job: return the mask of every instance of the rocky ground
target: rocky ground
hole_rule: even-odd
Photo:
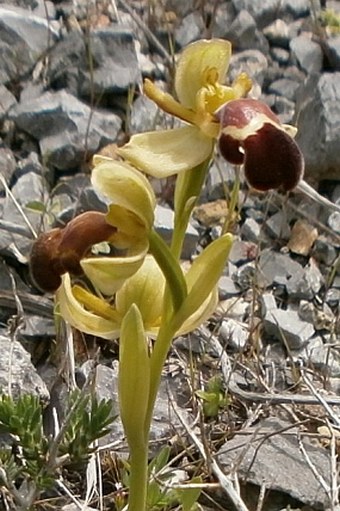
[[[176,469],[184,478],[199,466],[206,485],[201,501],[202,509],[231,509],[221,470],[239,483],[242,498],[249,509],[279,510],[285,508],[335,509],[339,507],[337,454],[340,422],[340,315],[340,2],[311,0],[232,0],[96,1],[0,0],[0,345],[0,387],[17,395],[23,390],[37,394],[45,405],[50,401],[61,408],[72,369],[63,367],[66,345],[54,328],[52,296],[39,294],[30,280],[27,265],[32,244],[37,233],[64,223],[81,211],[106,208],[90,186],[90,164],[93,154],[109,144],[121,144],[132,133],[150,130],[169,121],[139,92],[143,77],[170,84],[174,52],[200,37],[221,37],[231,40],[234,50],[229,73],[230,81],[243,69],[254,79],[253,96],[263,98],[283,122],[298,125],[297,140],[306,160],[306,179],[329,203],[312,200],[299,191],[285,197],[277,193],[257,194],[242,186],[239,196],[239,217],[231,224],[236,238],[225,273],[220,280],[220,304],[210,322],[190,335],[176,340],[168,361],[155,414],[151,449],[152,455],[169,442],[177,453],[183,450]],[[183,258],[189,259],[220,232],[236,170],[217,156],[187,234]],[[96,389],[99,397],[117,397],[116,347],[75,335],[76,377],[83,382],[96,358]],[[117,509],[118,480],[112,468],[124,447],[122,429],[118,420],[107,440],[115,443],[106,453],[104,509]],[[220,377],[228,398],[212,418],[203,417],[204,401],[194,397],[215,375]],[[172,214],[169,196],[171,181],[158,188],[157,228],[166,237],[172,234]],[[64,488],[52,496],[61,498],[51,505],[55,509],[73,501]],[[84,499],[84,490],[79,484],[73,500]],[[213,459],[203,467],[205,448]]]

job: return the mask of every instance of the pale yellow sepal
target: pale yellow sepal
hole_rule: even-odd
[[[108,159],[99,156],[94,158],[95,167],[92,172],[92,176],[91,180],[94,188],[111,200],[113,204],[134,213],[147,229],[150,229],[153,224],[156,201],[152,187],[146,177],[135,169],[126,163]],[[110,224],[112,219],[109,217]]]
[[[209,296],[214,290],[226,264],[231,247],[233,238],[230,234],[225,234],[210,244],[194,261],[185,277],[188,289],[188,295],[182,306],[177,313],[175,321],[178,323],[178,331],[185,321],[193,315],[200,309],[203,303],[207,300],[207,307],[210,302]]]
[[[134,302],[137,306],[143,319],[144,326],[146,333],[152,337],[156,335],[160,326],[163,303],[163,298],[165,286],[165,278],[154,258],[150,255],[145,257],[141,267],[131,278],[126,281],[120,290],[116,293],[116,308],[119,315],[123,317]]]
[[[187,126],[166,131],[148,132],[132,136],[129,143],[118,149],[118,153],[124,158],[143,171],[148,174],[158,178],[163,178],[184,171],[192,169],[202,162],[209,158],[212,152],[214,141],[210,138],[206,136],[196,126]]]
[[[124,429],[130,448],[139,448],[145,445],[147,440],[144,436],[144,424],[146,416],[149,395],[150,379],[150,361],[148,351],[147,339],[144,331],[142,315],[135,304],[132,303],[122,322],[121,330],[119,354],[119,378],[118,376],[120,414]]]
[[[144,244],[140,244],[139,251],[134,251],[134,253],[125,255],[124,257],[91,257],[82,260],[80,264],[85,274],[96,288],[98,290],[103,294],[108,296],[112,296],[121,288],[125,281],[133,275],[141,266],[148,249],[148,244],[146,239]]]
[[[194,313],[186,319],[180,328],[176,333],[176,336],[184,335],[192,331],[200,326],[203,322],[207,320],[212,316],[215,311],[218,304],[218,289],[216,285],[213,290]]]
[[[102,338],[111,340],[119,337],[120,329],[120,320],[118,315],[112,309],[112,320],[103,318],[104,317],[85,309],[83,305],[76,299],[73,293],[70,277],[68,273],[65,273],[62,278],[62,283],[56,293],[56,300],[59,305],[61,315],[70,325],[87,334],[98,336]]]
[[[196,109],[196,95],[200,89],[210,83],[223,83],[228,68],[231,55],[231,45],[229,41],[218,39],[203,40],[193,43],[186,47],[180,56],[176,67],[175,84],[175,90],[180,103],[189,108]]]

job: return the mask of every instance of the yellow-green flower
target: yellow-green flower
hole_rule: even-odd
[[[121,287],[125,280],[139,269],[149,248],[149,232],[154,222],[155,195],[147,179],[129,164],[95,156],[95,166],[92,173],[92,182],[95,189],[110,199],[107,214],[91,211],[76,217],[63,228],[56,228],[40,236],[34,244],[30,260],[31,273],[39,288],[49,291],[56,291],[62,283],[62,275],[69,273],[76,275],[86,274],[98,292],[107,295],[112,295]],[[98,257],[91,254],[92,246],[105,241],[119,253],[111,257]]]
[[[107,339],[119,338],[122,321],[132,305],[136,305],[141,315],[146,335],[155,338],[162,323],[163,301],[166,281],[164,276],[153,256],[148,253],[139,269],[123,283],[120,289],[116,292],[114,302],[99,297],[79,285],[72,286],[69,274],[63,275],[63,283],[57,291],[57,300],[60,305],[60,311],[63,318],[76,328],[86,333],[98,336]],[[174,324],[177,335],[186,333],[193,330],[212,314],[217,304],[217,291],[216,284],[226,262],[233,238],[229,235],[225,235],[211,243],[194,262],[189,270],[184,276],[187,287],[187,296],[182,306],[174,316]]]
[[[212,154],[214,143],[220,131],[219,121],[215,118],[214,113],[217,109],[227,102],[244,96],[251,88],[251,81],[245,73],[241,74],[230,87],[223,84],[228,67],[231,54],[231,43],[221,39],[212,40],[200,40],[186,47],[179,59],[176,70],[174,87],[178,100],[170,95],[159,90],[150,80],[146,80],[144,86],[144,92],[151,99],[163,110],[184,121],[188,125],[182,127],[164,131],[148,132],[132,136],[129,142],[118,150],[119,154],[138,168],[150,175],[161,178],[194,168],[209,158]]]

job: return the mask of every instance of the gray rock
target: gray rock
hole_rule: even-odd
[[[257,247],[254,243],[243,241],[239,239],[235,239],[229,254],[229,261],[236,265],[240,265],[248,261],[254,260],[257,254]]]
[[[47,19],[30,14],[28,17],[26,10],[17,7],[5,6],[0,6],[0,53],[2,57],[0,64],[0,83],[5,84],[13,80],[18,80],[32,70],[39,59],[53,42],[57,40],[58,34],[51,26]]]
[[[320,72],[322,68],[323,62],[323,53],[320,45],[312,40],[312,34],[304,32],[291,40],[290,43],[290,48],[293,56],[296,60],[299,65],[306,73],[311,74]]]
[[[283,96],[289,100],[294,101],[296,97],[296,93],[299,87],[300,87],[300,83],[294,80],[287,78],[282,78],[271,83],[268,88],[268,93],[277,94],[275,95]]]
[[[259,260],[259,270],[258,274],[259,281],[265,285],[269,286],[273,284],[286,286],[292,277],[298,275],[302,275],[303,271],[303,267],[297,262],[293,260],[286,254],[279,253],[269,249],[264,249],[260,255]]]
[[[15,398],[23,394],[32,394],[38,396],[42,403],[46,405],[49,400],[49,393],[45,384],[37,373],[32,363],[29,355],[18,341],[12,340],[6,336],[0,334],[0,388],[3,393],[8,393],[8,386],[10,385],[11,395]]]
[[[174,221],[174,214],[172,210],[161,205],[157,205],[155,211],[155,219],[154,226],[156,230],[163,238],[167,243],[170,243],[172,237]],[[194,253],[195,253],[199,237],[198,232],[191,224],[189,224],[186,232],[183,245],[182,256],[185,259],[190,259]]]
[[[290,124],[294,123],[295,109],[295,102],[290,100],[285,97],[281,96],[276,96],[273,104],[272,108],[279,118],[282,123]]]
[[[5,86],[1,84],[0,87],[0,122],[2,122],[5,118],[10,108],[15,105],[17,101],[15,97]]]
[[[4,198],[0,200],[0,207],[2,221],[19,228],[16,230],[5,230],[3,226],[0,238],[0,252],[4,254],[9,254],[13,255],[17,258],[22,256],[21,262],[26,262],[25,259],[29,254],[33,241],[33,234],[24,219],[22,214],[11,199]],[[46,183],[43,177],[35,172],[31,171],[19,177],[11,190],[14,197],[22,208],[31,226],[38,233],[43,226],[42,213],[47,200],[47,190]],[[33,204],[39,206],[37,209],[33,210]]]
[[[261,227],[257,221],[256,223],[256,220],[252,218],[247,218],[243,224],[240,231],[242,238],[248,241],[256,243],[259,241],[261,233]]]
[[[313,76],[309,78],[302,89],[297,102],[297,110],[299,113],[297,125],[298,129],[296,140],[304,155],[306,167],[306,175],[316,180],[323,179],[332,179],[339,180],[340,154],[338,150],[339,144],[340,93],[340,89],[338,86],[340,79],[340,72],[335,73],[325,73],[320,76]],[[317,126],[317,129],[310,129],[311,126]]]
[[[315,342],[313,349],[308,349],[308,357],[307,361],[309,365],[320,371],[322,375],[336,378],[340,377],[340,356],[336,348],[332,348],[330,344],[323,344],[322,338],[318,337],[312,340]]]
[[[320,291],[321,287],[324,283],[324,278],[321,273],[315,261],[311,258],[308,264],[304,269],[302,273],[298,273],[292,276],[292,277],[287,283],[286,288],[290,298],[297,299],[305,299],[310,300]]]
[[[299,447],[297,429],[288,422],[277,418],[269,418],[263,420],[257,425],[247,429],[248,435],[243,430],[241,435],[236,434],[233,438],[228,440],[220,449],[218,455],[218,461],[224,472],[229,472],[234,466],[241,481],[250,483],[260,487],[264,484],[267,490],[275,490],[289,495],[295,499],[316,509],[324,509],[330,506],[329,497],[312,471]],[[313,445],[304,437],[302,442],[310,460],[328,486],[331,486],[330,454],[325,448]]]
[[[339,71],[340,71],[340,35],[336,36],[327,38],[325,42],[327,49],[327,55],[331,65],[334,70]]]
[[[218,283],[219,299],[222,300],[228,299],[228,298],[239,295],[241,291],[235,284],[231,277],[223,275],[219,280]]]
[[[183,18],[184,17],[195,9],[195,0],[186,0],[184,3],[183,0],[165,0],[164,4],[164,9],[169,11],[173,11],[179,18]]]
[[[114,114],[97,110],[92,110],[88,106],[64,90],[55,93],[47,92],[37,98],[20,103],[11,110],[10,117],[19,128],[27,132],[39,141],[41,153],[45,163],[61,170],[73,168],[83,162],[86,155],[95,153],[100,147],[115,141],[121,126],[121,120]]]
[[[100,99],[103,94],[120,93],[127,90],[131,86],[135,86],[141,79],[133,38],[133,33],[128,31],[110,27],[110,28],[90,30],[90,40],[86,43],[86,37],[81,32],[73,31],[66,35],[64,39],[54,46],[51,52],[47,73],[47,77],[52,87],[59,89],[67,88],[73,95],[81,97],[90,97],[93,93]],[[93,74],[91,74],[91,68],[88,58],[92,58]],[[89,57],[89,47],[91,52]]]
[[[229,70],[227,75],[232,82],[240,73],[245,72],[256,82],[260,85],[262,85],[265,74],[268,67],[268,61],[265,55],[261,51],[254,49],[249,49],[235,54],[231,57]]]
[[[334,213],[331,213],[328,219],[328,226],[336,233],[340,234],[340,213],[336,211],[332,212]]]
[[[0,165],[1,173],[6,182],[6,183],[10,183],[15,171],[16,167],[16,163],[15,158],[12,152],[9,148],[0,146]],[[0,184],[0,191],[2,191],[5,189],[1,181]]]
[[[234,350],[238,352],[242,352],[245,348],[249,337],[249,331],[246,324],[242,323],[230,318],[229,318],[222,321],[221,326],[219,330],[219,335],[225,347]]]
[[[261,29],[273,22],[278,18],[281,18],[286,21],[298,18],[302,16],[307,16],[310,12],[311,7],[308,0],[232,0],[232,4],[237,12],[243,9],[247,10],[255,19],[260,29]]]
[[[232,23],[235,17],[235,11],[231,3],[232,2],[223,2],[218,5],[216,11],[214,22],[212,26],[212,36],[218,38],[222,38],[227,39],[227,35],[228,33],[229,27]]]
[[[312,324],[301,320],[297,312],[288,310],[276,309],[272,309],[265,315],[263,326],[266,333],[270,336],[281,341],[291,349],[299,349],[305,345],[315,332]]]
[[[175,40],[177,45],[181,48],[192,42],[201,38],[205,28],[203,19],[200,12],[196,11],[189,14],[182,19],[179,26],[175,30]]]
[[[28,341],[31,343],[36,341],[43,340],[47,342],[55,338],[56,333],[55,322],[52,316],[50,319],[41,317],[36,315],[28,315],[24,317],[24,322],[23,327],[20,331],[19,336],[19,341]]]
[[[270,54],[273,60],[279,64],[281,66],[285,66],[289,64],[290,62],[290,52],[287,50],[283,48],[277,47],[271,47],[270,50]]]
[[[263,29],[263,33],[268,40],[271,46],[276,46],[282,48],[288,49],[290,39],[289,26],[284,20],[280,19],[276,19],[276,20],[267,26]]]
[[[159,449],[173,433],[174,428],[181,429],[181,424],[169,401],[169,389],[173,392],[176,399],[180,398],[182,385],[180,377],[163,376],[155,406],[150,435],[150,453],[153,457]],[[118,416],[119,413],[118,388],[118,362],[115,361],[112,368],[101,364],[96,367],[95,374],[95,388],[98,399],[113,399],[113,414]],[[102,443],[115,442],[120,438],[122,440],[124,435],[122,425],[119,416],[117,420],[113,422],[111,432],[101,440]],[[84,380],[91,373],[93,361],[88,361],[78,371]],[[184,416],[190,423],[190,415],[183,409]]]
[[[334,246],[327,238],[320,236],[314,243],[313,247],[312,254],[315,260],[328,266],[334,263],[337,255],[337,252]]]
[[[269,233],[273,238],[281,240],[283,239],[285,240],[289,239],[290,235],[290,228],[287,219],[286,211],[280,210],[274,214],[267,220],[265,225]]]
[[[275,298],[272,293],[264,293],[260,295],[259,299],[261,310],[261,317],[263,318],[271,311],[277,309],[277,306]]]
[[[332,287],[333,288],[328,289],[325,295],[325,301],[329,306],[334,307],[338,307],[340,303],[340,289]]]
[[[268,42],[262,33],[257,28],[255,20],[247,10],[241,10],[231,24],[227,30],[226,37],[232,44],[236,50],[256,49],[265,54],[268,52],[269,48]]]

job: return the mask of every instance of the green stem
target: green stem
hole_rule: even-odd
[[[145,425],[145,437],[149,434],[154,407],[161,379],[162,372],[171,343],[175,334],[175,332],[172,323],[173,316],[171,315],[167,322],[161,325],[157,339],[154,346],[150,361],[150,385],[148,406],[146,414]]]
[[[185,280],[181,269],[176,259],[171,252],[168,246],[160,236],[153,230],[150,231],[149,238],[150,251],[154,257],[162,271],[166,279],[167,287],[170,291],[174,310],[179,310],[187,295],[186,281]]]
[[[146,511],[146,510],[148,479],[148,444],[146,441],[144,446],[130,448],[130,468],[129,491],[128,511]]]

